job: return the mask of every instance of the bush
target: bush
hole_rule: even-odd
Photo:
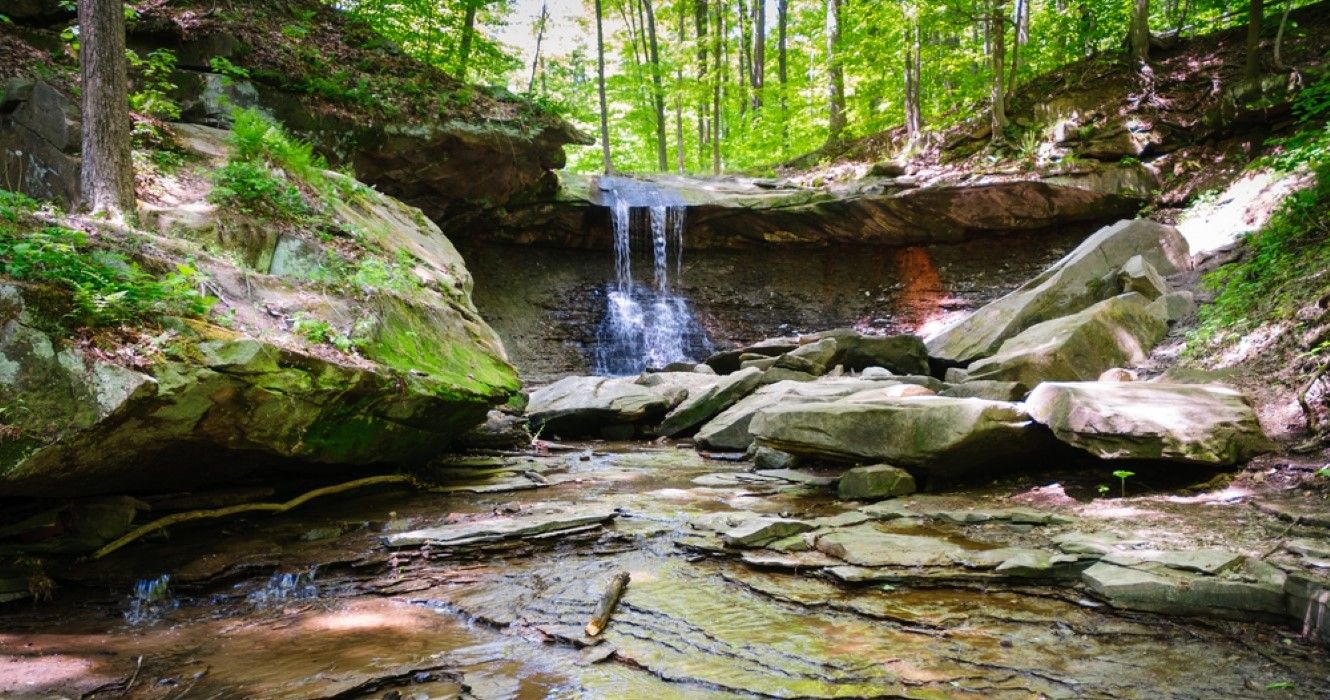
[[[236,208],[248,214],[288,220],[299,220],[309,215],[311,211],[297,187],[287,180],[284,175],[275,174],[269,166],[262,162],[231,160],[213,174],[214,187],[209,196],[211,202]]]

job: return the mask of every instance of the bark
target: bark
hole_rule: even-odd
[[[782,156],[788,146],[788,74],[787,51],[788,7],[789,0],[777,0],[778,24],[778,79],[780,86],[780,98],[782,141]]]
[[[919,10],[917,4],[910,3],[906,8],[906,16],[908,22],[904,77],[904,102],[907,142],[911,145],[916,143],[922,130],[922,121],[920,101],[921,43],[921,29],[918,16]]]
[[[753,4],[754,20],[754,38],[752,68],[752,104],[755,110],[762,107],[764,101],[765,71],[766,49],[765,51],[766,37],[765,0],[754,0]]]
[[[600,113],[600,125],[604,173],[608,174],[613,172],[609,137],[605,75],[605,57],[603,29],[602,0],[595,0],[594,5],[596,17],[598,81],[598,90]]]
[[[686,163],[683,116],[683,62],[676,62],[676,70],[674,94],[677,171],[682,174],[686,171]],[[678,39],[681,47],[686,41],[687,4],[681,2],[679,6],[678,27]]]
[[[1287,69],[1282,59],[1282,44],[1289,15],[1292,8],[1292,0],[1285,0],[1284,8],[1273,48],[1273,58],[1276,69],[1282,71]]]
[[[1146,66],[1149,61],[1150,38],[1149,23],[1149,0],[1133,0],[1133,9],[1131,19],[1129,39],[1131,58],[1140,66]]]
[[[992,83],[991,108],[991,138],[993,143],[1001,143],[1004,139],[1004,131],[1007,125],[1005,110],[1006,95],[1004,78],[1005,64],[1005,21],[1004,8],[1005,0],[992,0],[988,32],[991,45]]]
[[[721,138],[722,72],[725,64],[722,49],[723,45],[722,41],[725,33],[723,0],[717,0],[714,4],[714,26],[712,51],[714,60],[714,68],[712,76],[712,96],[711,133],[712,167],[713,173],[721,174]]]
[[[528,94],[532,93],[537,75],[538,68],[542,65],[541,58],[542,45],[549,17],[547,3],[542,3],[542,7],[540,16],[538,20],[538,31],[535,52],[532,64],[532,69],[528,87]]]
[[[1028,42],[1029,5],[1030,0],[1017,0],[1015,11],[1015,25],[1016,29],[1012,49],[1011,71],[1008,80],[1008,94],[1014,93],[1016,89],[1020,62],[1020,50],[1022,45]]]
[[[738,57],[739,92],[740,102],[739,107],[741,119],[746,112],[748,107],[750,82],[751,81],[750,40],[747,19],[747,9],[745,0],[736,0],[737,15],[739,26]]]
[[[1260,47],[1264,9],[1264,0],[1249,0],[1249,16],[1246,46],[1246,61],[1245,76],[1247,80],[1254,82],[1259,80],[1261,74],[1260,55]],[[1286,4],[1292,0],[1285,0]]]
[[[710,14],[708,0],[697,0],[694,6],[694,19],[698,50],[698,86],[706,88],[709,78],[708,29]],[[697,107],[698,150],[698,170],[705,170],[707,148],[709,140],[709,94],[705,91],[700,91]]]
[[[464,23],[460,49],[458,76],[460,80],[465,81],[468,69],[471,48],[474,32],[478,0],[466,0],[466,9],[464,17]]]
[[[119,0],[78,0],[83,125],[82,134],[81,188],[84,208],[95,214],[103,214],[115,220],[135,220],[137,211],[131,153],[125,25],[123,2]]]
[[[653,85],[653,97],[656,119],[657,150],[658,168],[660,172],[668,171],[667,136],[667,130],[664,101],[664,93],[660,68],[654,9],[651,0],[642,0],[642,5],[645,11],[647,26],[647,34]]]
[[[585,627],[585,633],[591,637],[599,636],[604,630],[630,580],[630,575],[628,571],[619,571],[610,580],[603,594],[591,619]]]
[[[846,122],[845,90],[843,68],[839,51],[840,29],[840,8],[841,0],[825,0],[826,18],[825,22],[826,53],[828,64],[828,144],[839,141]]]

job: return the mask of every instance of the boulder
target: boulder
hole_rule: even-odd
[[[919,475],[955,477],[994,462],[1035,453],[1043,441],[1032,420],[1018,404],[940,397],[919,397],[902,399],[885,399],[871,403],[840,402],[800,404],[781,403],[758,411],[748,426],[758,445],[798,455],[844,461],[885,462],[905,467]]]
[[[1041,322],[1078,312],[1100,301],[1118,295],[1122,290],[1115,274],[1137,254],[1161,274],[1172,274],[1190,267],[1187,243],[1174,228],[1146,220],[1127,220],[1101,229],[1043,273],[1006,296],[981,308],[967,318],[929,338],[927,344],[930,355],[945,363],[964,364],[994,354],[1004,341]]]
[[[533,439],[528,427],[527,419],[497,410],[490,410],[483,423],[470,429],[458,437],[456,446],[461,449],[518,449],[529,446]]]
[[[998,401],[1019,401],[1025,398],[1029,393],[1029,389],[1025,384],[1018,382],[987,380],[974,380],[948,386],[938,394],[942,396],[958,398],[977,398]]]
[[[1288,607],[1284,589],[1287,576],[1277,568],[1251,557],[1241,557],[1237,565],[1212,574],[1166,564],[1148,561],[1126,565],[1102,561],[1082,572],[1082,579],[1092,592],[1116,607],[1167,614],[1209,616],[1236,619],[1275,620],[1286,614]]]
[[[623,426],[632,426],[659,421],[668,409],[669,401],[662,393],[638,384],[634,378],[611,378],[591,376],[572,376],[533,391],[527,409],[528,420],[536,431],[564,437],[601,436],[605,430]]]
[[[774,361],[773,366],[820,376],[824,374],[834,365],[833,361],[838,353],[838,342],[835,338],[827,337],[792,350],[779,357]]]
[[[1139,380],[1139,376],[1136,371],[1124,368],[1110,368],[1099,375],[1096,381],[1103,382],[1133,382]]]
[[[701,427],[694,437],[698,445],[708,449],[742,451],[747,449],[752,443],[749,425],[754,415],[761,409],[777,405],[828,401],[875,388],[880,388],[880,384],[851,378],[835,378],[816,381],[782,381],[763,387],[719,414]]]
[[[811,530],[813,526],[805,522],[791,519],[762,517],[748,520],[737,527],[722,533],[722,540],[727,546],[739,548],[763,547],[776,541]]]
[[[753,458],[755,466],[760,470],[791,470],[798,466],[800,460],[794,455],[769,448],[761,447],[756,450]]]
[[[830,364],[843,366],[848,371],[860,371],[873,367],[883,368],[897,374],[927,375],[929,371],[928,352],[921,338],[914,335],[876,336],[849,331],[835,335],[838,350]]]
[[[1170,323],[1175,323],[1190,317],[1196,310],[1195,296],[1192,292],[1184,290],[1165,294],[1152,301],[1149,306],[1150,311]]]
[[[915,479],[906,470],[884,464],[878,464],[853,468],[846,471],[839,481],[837,487],[838,498],[842,500],[877,500],[910,494],[916,490]]]
[[[80,168],[78,155],[81,142],[81,124],[77,104],[51,85],[41,81],[15,79],[0,88],[0,184],[38,199],[51,201],[68,208],[80,201]]]
[[[1033,419],[1049,427],[1056,438],[1104,459],[1162,460],[1219,466],[1235,465],[1270,447],[1249,401],[1239,392],[1226,386],[1130,382],[1088,382],[1080,383],[1045,383],[1033,390],[1025,405]]]
[[[1145,361],[1149,350],[1168,333],[1166,323],[1148,311],[1146,298],[1136,293],[1129,293],[1100,302],[1078,313],[1037,324],[1004,342],[996,354],[976,362],[968,368],[968,379],[1014,381],[1033,386],[1045,381],[1093,380],[1108,368]]]
[[[714,387],[721,378],[713,374],[712,375],[690,372],[645,372],[637,378],[636,383],[650,388],[668,399],[668,409],[674,409],[691,397],[701,395]]]
[[[1136,255],[1127,261],[1118,272],[1118,285],[1122,292],[1137,292],[1151,300],[1156,299],[1169,292],[1169,285],[1153,266],[1140,255]]]
[[[660,425],[659,434],[667,436],[675,436],[694,429],[751,393],[758,387],[762,374],[759,369],[747,368],[726,376],[695,374],[691,376],[701,377],[711,380],[710,384],[690,391],[686,399],[671,411]]]

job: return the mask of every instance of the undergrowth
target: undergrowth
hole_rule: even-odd
[[[72,304],[66,319],[80,326],[113,326],[165,316],[202,317],[217,300],[198,290],[198,273],[188,265],[178,264],[172,272],[158,276],[146,271],[124,254],[94,245],[83,232],[38,222],[33,216],[38,207],[38,202],[20,194],[0,189],[0,273],[16,280],[44,284],[68,292]]]

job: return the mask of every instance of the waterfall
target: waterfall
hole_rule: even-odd
[[[660,368],[672,362],[699,360],[712,352],[711,342],[697,320],[689,302],[677,289],[682,275],[683,238],[686,226],[686,207],[676,193],[639,180],[606,176],[599,179],[602,200],[610,211],[614,243],[615,281],[606,289],[606,310],[597,332],[596,373],[608,375],[634,374],[649,368]],[[638,284],[633,277],[634,253],[646,258],[648,251],[651,263],[651,284]]]

